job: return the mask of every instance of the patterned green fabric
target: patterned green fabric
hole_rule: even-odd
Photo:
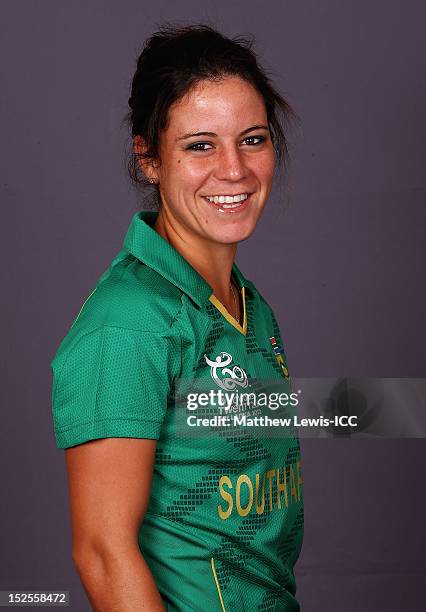
[[[213,368],[223,381],[230,369],[237,367],[255,387],[257,379],[283,379],[288,373],[279,326],[269,305],[234,263],[233,276],[245,295],[246,331],[234,326],[210,299],[213,289],[178,252],[152,228],[158,213],[142,210],[134,215],[122,248],[97,283],[59,347],[52,363],[53,376],[52,409],[57,448],[63,449],[95,439],[107,437],[153,438],[158,439],[150,502],[139,532],[139,546],[151,570],[169,612],[210,611],[299,611],[293,568],[301,548],[303,533],[303,501],[299,443],[297,439],[259,436],[254,428],[209,427],[207,436],[177,436],[175,383],[180,379],[212,381]],[[219,366],[229,360],[228,370]],[[218,363],[215,369],[206,359]]]

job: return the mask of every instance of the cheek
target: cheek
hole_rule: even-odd
[[[271,183],[274,175],[275,160],[272,156],[265,156],[256,160],[256,164],[252,167],[253,171],[257,176],[261,183],[265,183],[265,187]]]
[[[186,186],[190,189],[191,187],[196,188],[205,180],[209,173],[208,164],[201,160],[186,160],[182,158],[178,158],[173,165],[173,173],[175,178],[182,186]]]
[[[272,180],[273,175],[276,161],[275,156],[273,150],[265,150],[252,157],[250,157],[248,163],[252,172],[259,178],[262,182]]]
[[[199,168],[197,164],[187,162],[182,156],[175,159],[164,168],[163,179],[163,189],[167,199],[170,204],[178,208],[185,206],[185,202],[191,202],[195,196],[200,190],[203,184],[205,176],[205,172]]]
[[[266,182],[272,182],[275,166],[275,154],[268,154],[263,157],[263,159],[259,160],[258,169],[258,173],[262,180]]]

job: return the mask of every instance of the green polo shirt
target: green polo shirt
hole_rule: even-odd
[[[177,435],[176,380],[201,380],[223,389],[246,387],[251,380],[288,378],[287,365],[279,327],[270,306],[234,263],[232,273],[242,295],[244,318],[241,326],[215,297],[211,287],[181,255],[153,229],[157,212],[141,211],[134,215],[120,252],[99,279],[59,347],[51,364],[53,372],[52,411],[57,448],[65,449],[98,438],[125,437],[158,439],[149,507],[139,530],[139,545],[169,612],[204,612],[299,611],[293,568],[301,548],[303,533],[303,501],[299,443],[296,437],[259,436],[257,428],[231,428],[221,424],[204,428],[203,435]],[[208,413],[202,408],[190,414],[202,416]]]

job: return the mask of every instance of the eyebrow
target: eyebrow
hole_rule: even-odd
[[[200,136],[204,136],[217,137],[217,134],[212,132],[195,132],[193,133],[188,133],[176,139],[178,141],[187,139],[193,137]],[[255,125],[253,126],[248,128],[242,131],[239,136],[242,136],[250,132],[255,130],[264,129],[269,130],[269,127],[265,125]]]

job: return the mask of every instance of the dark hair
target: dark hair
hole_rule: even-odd
[[[127,102],[131,109],[122,120],[128,125],[132,137],[139,135],[143,138],[147,148],[143,154],[131,153],[126,167],[134,184],[145,186],[150,185],[140,168],[139,159],[159,159],[159,140],[160,132],[167,127],[168,113],[171,106],[179,100],[201,80],[219,80],[227,76],[239,76],[251,84],[262,96],[265,104],[272,142],[276,153],[279,166],[285,173],[288,166],[288,145],[287,128],[291,121],[300,119],[289,104],[277,91],[272,84],[265,69],[261,66],[253,49],[253,40],[243,36],[228,38],[206,23],[181,26],[166,23],[146,41],[137,61],[137,67],[131,83],[131,94]],[[155,186],[155,202],[159,203],[158,187]]]

